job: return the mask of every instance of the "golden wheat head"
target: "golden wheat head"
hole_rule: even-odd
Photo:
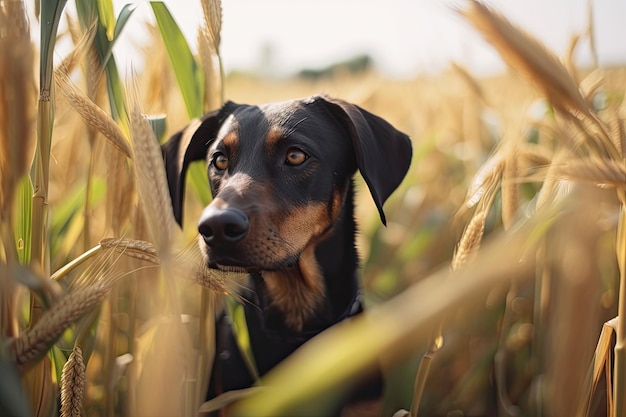
[[[488,42],[494,46],[508,65],[537,86],[550,101],[555,108],[577,114],[589,115],[589,110],[576,83],[570,74],[556,56],[537,40],[512,24],[504,17],[478,1],[472,0],[467,8],[459,11],[483,36]]]
[[[75,346],[62,370],[61,383],[61,417],[81,417],[83,400],[86,383],[86,374],[85,376],[86,367],[84,361],[82,350],[79,346]]]

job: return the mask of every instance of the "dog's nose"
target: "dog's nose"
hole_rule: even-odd
[[[202,236],[207,245],[212,246],[235,244],[242,240],[247,234],[249,230],[249,220],[246,214],[242,211],[236,208],[225,208],[225,209],[209,206],[203,212],[198,225],[198,231]]]

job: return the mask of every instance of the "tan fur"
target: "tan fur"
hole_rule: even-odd
[[[331,223],[325,211],[325,205],[320,204],[294,210],[280,226],[280,233],[294,247],[303,247],[296,269],[280,271],[264,272],[263,277],[269,290],[273,305],[285,314],[285,321],[290,328],[298,331],[302,330],[304,323],[311,318],[325,297],[325,287],[323,277],[315,257],[315,248],[325,233]]]
[[[236,150],[238,142],[238,135],[234,132],[230,132],[224,137],[223,142],[224,146],[225,146],[234,150]]]
[[[266,138],[265,143],[265,147],[268,149],[272,149],[276,146],[277,142],[281,140],[284,136],[284,132],[282,128],[278,127],[272,126],[269,131]]]
[[[272,298],[272,304],[278,308],[285,316],[287,326],[297,331],[301,331],[306,321],[311,318],[324,298],[325,294],[325,288],[322,276],[314,256],[314,245],[310,245],[303,253],[298,264],[298,269],[267,272],[262,273]]]

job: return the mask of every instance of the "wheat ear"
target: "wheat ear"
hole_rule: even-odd
[[[64,95],[67,101],[77,113],[81,116],[85,123],[101,132],[109,141],[112,145],[127,157],[131,156],[130,144],[118,126],[109,115],[75,87],[63,69],[55,71],[55,80],[56,84]]]
[[[61,417],[81,417],[83,398],[86,382],[86,378],[85,374],[86,368],[83,357],[81,346],[75,346],[67,361],[63,367],[61,379]]]
[[[504,17],[478,1],[473,0],[465,10],[459,10],[461,14],[467,18],[489,43],[495,47],[505,61],[522,76],[535,84],[546,96],[556,108],[575,114],[590,116],[589,109],[582,96],[577,84],[556,56],[537,40],[512,24]]]
[[[174,226],[174,219],[161,150],[157,139],[148,121],[141,113],[136,99],[130,114],[132,146],[136,186],[139,196],[140,206],[145,216],[149,230],[152,236],[152,240],[158,253],[162,256],[168,253],[172,241]]]
[[[101,303],[108,292],[108,287],[101,285],[95,285],[89,287],[78,289],[62,297],[50,309],[46,310],[40,320],[27,332],[10,342],[9,349],[13,357],[14,362],[18,365],[25,365],[43,355],[60,335],[75,321],[87,311]]]
[[[156,250],[153,245],[149,242],[137,240],[110,238],[106,238],[100,241],[100,244],[103,249],[114,249],[118,252],[122,253],[127,256],[137,259],[146,261],[156,265],[159,265],[159,259]]]

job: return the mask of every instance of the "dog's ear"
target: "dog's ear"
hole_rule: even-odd
[[[409,137],[396,129],[385,120],[353,104],[338,99],[323,97],[330,109],[347,128],[351,136],[358,168],[368,187],[379,212],[382,223],[386,225],[385,215],[383,211],[383,204],[394,190],[399,186],[407,172],[412,158],[412,145]]]
[[[179,225],[182,225],[183,205],[184,201],[185,179],[188,167],[191,162],[205,159],[209,146],[213,142],[222,123],[238,104],[227,102],[221,109],[209,112],[200,119],[194,119],[182,130],[173,135],[162,145],[162,149],[170,196],[173,208],[174,216]]]

